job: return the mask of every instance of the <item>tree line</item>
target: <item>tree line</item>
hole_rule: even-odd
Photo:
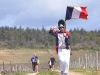
[[[25,28],[25,29],[20,26],[19,28],[15,27],[3,26],[1,27],[0,28],[0,48],[8,48],[10,49],[22,47],[27,48],[55,48],[55,37],[51,36],[48,32],[50,31],[48,30],[46,30],[43,26],[41,29],[29,28],[30,27]],[[83,28],[79,29],[73,28],[75,29],[70,29],[69,32],[71,33],[70,38],[70,42],[71,46],[74,50],[81,49],[93,49],[100,50],[100,30],[96,30],[92,31],[91,29],[91,31],[87,31],[84,29]]]

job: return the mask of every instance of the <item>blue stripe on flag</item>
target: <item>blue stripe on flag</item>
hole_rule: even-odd
[[[65,18],[65,22],[66,20],[70,20],[72,16],[72,14],[74,7],[71,7],[67,6],[66,14]]]

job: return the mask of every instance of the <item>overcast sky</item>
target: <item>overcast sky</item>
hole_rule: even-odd
[[[60,19],[65,19],[66,7],[69,6],[87,6],[87,10],[89,14],[88,19],[89,20],[77,19],[70,20],[66,22],[67,26],[67,30],[69,30],[75,28],[84,28],[86,30],[100,30],[100,0],[0,0],[0,27],[3,26],[7,26],[12,27],[16,26],[17,27],[22,26],[22,28],[27,28],[25,27],[34,28],[39,28],[41,29],[43,25],[47,30],[52,27],[57,26],[59,18]]]

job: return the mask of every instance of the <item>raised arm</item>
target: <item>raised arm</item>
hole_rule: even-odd
[[[57,36],[58,32],[53,30],[55,29],[54,28],[50,28],[49,33],[50,34],[54,36]]]

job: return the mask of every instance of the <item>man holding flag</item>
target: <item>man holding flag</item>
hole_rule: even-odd
[[[88,14],[86,10],[86,7],[75,7],[67,6],[66,14],[65,19],[65,21],[64,20],[59,20],[58,23],[58,27],[60,31],[55,31],[55,28],[51,28],[49,32],[50,34],[56,37],[56,52],[58,53],[58,57],[60,62],[60,70],[62,75],[67,75],[68,73],[69,68],[70,56],[71,51],[70,46],[69,37],[70,39],[70,32],[67,32],[66,30],[66,26],[65,22],[67,20],[80,18],[83,19],[87,20]]]
[[[60,31],[54,31],[54,28],[51,28],[49,32],[50,34],[56,37],[56,52],[58,53],[58,57],[60,61],[60,66],[61,74],[63,75],[67,75],[69,69],[70,55],[70,45],[69,41],[70,33],[68,32],[66,32],[65,27],[65,21],[63,20],[59,20],[58,23],[58,27]]]

